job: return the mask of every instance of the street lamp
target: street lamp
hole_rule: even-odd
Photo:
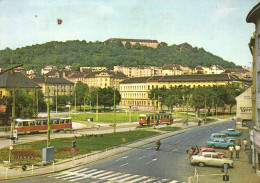
[[[129,106],[130,110],[129,111],[129,122],[132,122],[131,115],[131,107],[133,106]]]

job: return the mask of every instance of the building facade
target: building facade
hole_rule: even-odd
[[[124,45],[128,42],[130,42],[130,43],[132,46],[136,44],[137,43],[141,44],[140,45],[149,47],[156,48],[158,45],[159,44],[157,40],[143,39],[132,39],[116,38],[109,38],[111,39],[106,39],[108,40],[104,41],[105,45],[108,41],[109,42],[121,41],[124,46],[126,46]]]
[[[254,127],[251,140],[252,142],[252,159],[253,167],[255,167],[256,172],[260,177],[260,3],[258,3],[248,14],[246,19],[247,23],[254,23],[255,25],[255,31],[252,36],[250,40],[249,47],[253,57],[253,78],[252,97],[252,119]]]
[[[144,77],[140,77],[130,78],[125,80],[120,83],[121,106],[134,106],[137,108],[152,108],[153,104],[149,97],[150,91],[155,88],[162,88],[169,89],[174,87],[183,86],[188,86],[192,88],[201,86],[201,87],[221,85],[225,85],[231,83],[235,81],[239,81],[238,77],[228,74],[210,74],[208,75],[204,74],[199,75],[190,75],[160,76]]]
[[[48,89],[49,87],[49,91],[50,101],[52,102],[54,97],[56,96],[65,95],[69,95],[73,94],[74,90],[74,83],[71,82],[63,78],[57,78],[45,77],[47,78],[41,77],[36,77],[38,78],[33,78],[32,80],[41,87],[44,96],[46,101],[47,101],[48,97]]]

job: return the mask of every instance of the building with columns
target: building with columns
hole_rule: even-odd
[[[141,77],[130,78],[120,82],[121,104],[121,106],[133,106],[136,108],[145,108],[150,109],[153,105],[152,100],[150,100],[149,95],[151,90],[155,88],[164,88],[168,89],[173,87],[184,86],[188,86],[192,88],[195,87],[201,86],[201,87],[221,85],[224,85],[241,80],[237,77],[229,74],[201,74],[199,75],[167,75],[163,76]]]

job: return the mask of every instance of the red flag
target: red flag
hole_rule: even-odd
[[[61,19],[57,19],[58,24],[60,25],[62,22],[62,20]]]

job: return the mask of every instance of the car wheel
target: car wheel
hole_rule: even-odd
[[[215,148],[215,145],[211,145],[211,148]]]
[[[204,167],[205,165],[205,163],[201,162],[199,163],[198,164],[199,167]]]

